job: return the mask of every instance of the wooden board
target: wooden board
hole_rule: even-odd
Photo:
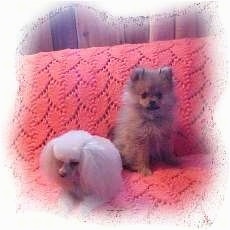
[[[68,3],[47,13],[43,18],[40,18],[32,25],[30,30],[26,32],[23,40],[22,40],[18,49],[21,54],[32,54],[36,53],[69,48],[83,48],[101,46],[108,46],[127,43],[140,43],[164,40],[178,39],[188,37],[198,37],[205,36],[216,33],[215,14],[212,5],[204,4],[196,4],[189,8],[185,8],[179,11],[169,10],[165,13],[149,17],[132,17],[128,18],[118,17],[114,17],[104,12],[85,5]]]
[[[175,39],[175,16],[156,17],[152,16],[150,19],[150,41],[167,40]]]
[[[175,23],[175,37],[176,39],[188,37],[197,37],[197,14],[192,12],[190,13],[188,13],[185,15],[176,16]]]
[[[149,17],[137,17],[135,18],[131,17],[126,20],[124,18],[124,35],[125,43],[144,43],[149,42]]]
[[[212,25],[210,20],[208,19],[211,19],[210,15],[207,13],[201,13],[197,14],[197,36],[200,37],[207,36],[212,33],[211,30],[212,27],[213,29],[213,25]]]
[[[80,6],[75,9],[76,20],[76,24],[78,37],[78,48],[83,48],[97,46],[107,46],[124,43],[123,26],[114,20],[110,19],[107,15],[101,13],[91,8],[87,8],[86,6]]]
[[[52,51],[53,49],[53,45],[51,32],[49,19],[42,19],[44,18],[40,19],[40,23],[35,24],[37,25],[32,26],[32,28],[25,32],[25,36],[20,45],[19,46],[19,52],[24,55],[29,54],[34,54],[39,52],[43,52]]]
[[[53,46],[54,50],[59,50],[69,48],[77,48],[78,46],[77,34],[75,22],[75,11],[73,7],[68,7],[61,11],[55,16],[50,19],[51,33],[52,34]]]

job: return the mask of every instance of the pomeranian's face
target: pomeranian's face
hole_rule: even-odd
[[[134,70],[130,78],[128,86],[129,92],[133,102],[136,106],[142,110],[145,114],[155,116],[159,115],[160,116],[165,114],[170,111],[175,103],[175,98],[173,92],[173,87],[172,72],[170,67],[162,67],[164,68],[155,69],[149,70],[151,69],[138,68]]]

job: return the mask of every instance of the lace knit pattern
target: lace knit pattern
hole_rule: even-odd
[[[175,150],[177,155],[192,158],[193,154],[198,154],[195,158],[210,151],[212,146],[208,136],[208,126],[212,121],[215,92],[215,79],[210,68],[215,63],[210,51],[213,38],[201,38],[197,39],[185,39],[144,44],[131,44],[109,47],[99,47],[84,49],[69,49],[60,51],[41,53],[21,57],[17,73],[19,88],[13,122],[12,132],[10,140],[15,176],[21,180],[24,186],[22,190],[26,195],[44,203],[56,201],[59,190],[56,186],[51,187],[41,178],[38,165],[38,161],[41,150],[48,140],[71,129],[82,129],[94,134],[105,136],[113,125],[120,105],[122,89],[133,68],[137,66],[152,68],[167,65],[172,66],[176,83],[176,92],[178,99],[178,107],[177,114],[178,126],[175,143]],[[127,210],[131,210],[142,206],[145,202],[151,210],[159,206],[175,204],[187,197],[199,197],[201,185],[207,184],[210,178],[206,168],[200,165],[196,166],[190,164],[179,169],[167,167],[154,167],[155,173],[151,176],[143,179],[138,173],[124,172],[125,188],[121,193],[110,205],[118,204]],[[117,211],[113,211],[111,215],[115,216]],[[204,172],[207,177],[203,178]]]

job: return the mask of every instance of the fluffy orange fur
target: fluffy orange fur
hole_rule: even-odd
[[[174,86],[173,82],[172,71],[170,67],[164,67],[157,69],[152,69],[136,68],[133,72],[125,88],[123,96],[123,103],[120,110],[114,132],[114,143],[119,150],[122,158],[123,166],[129,169],[140,172],[145,175],[151,174],[151,165],[154,160],[161,160],[174,165],[179,163],[173,154],[173,139],[174,117],[174,110],[176,103],[174,92]]]

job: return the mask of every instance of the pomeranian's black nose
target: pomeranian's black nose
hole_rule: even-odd
[[[156,106],[156,102],[154,101],[150,101],[149,104],[150,107],[155,107]]]
[[[151,101],[150,100],[148,109],[150,110],[154,110],[159,109],[159,107],[156,103],[156,101]]]

